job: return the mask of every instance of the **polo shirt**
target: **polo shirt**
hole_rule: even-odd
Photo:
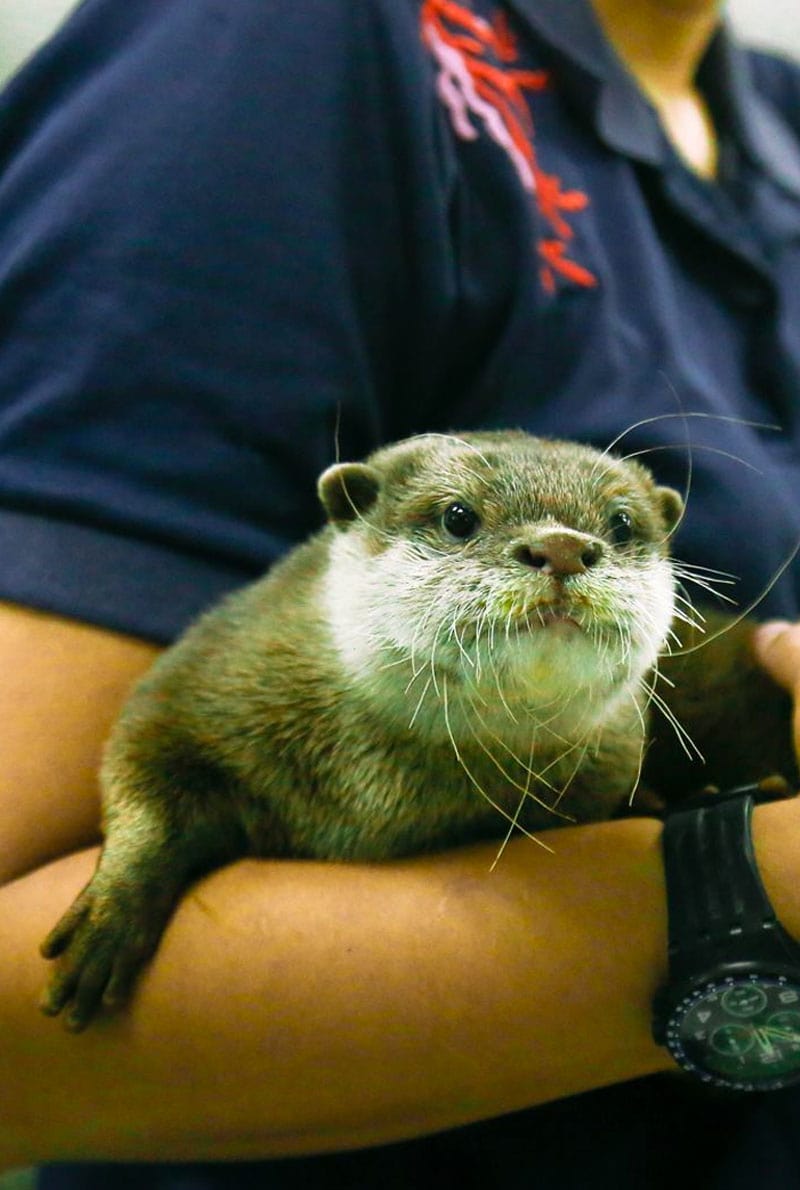
[[[358,458],[387,440],[424,430],[514,425],[636,453],[689,496],[676,554],[737,576],[728,592],[743,605],[757,597],[799,538],[797,392],[800,387],[800,167],[797,69],[717,38],[703,69],[707,94],[724,127],[723,184],[713,188],[689,174],[669,147],[651,110],[604,41],[584,0],[306,0],[287,6],[260,0],[85,0],[60,33],[11,83],[0,111],[0,596],[165,642],[226,589],[250,579],[320,522],[314,478],[336,456]],[[797,611],[797,565],[760,606],[765,613]]]
[[[743,50],[721,29],[703,62],[701,82],[722,132],[720,181],[712,186],[688,172],[602,35],[585,0],[85,0],[57,36],[8,86],[0,108],[0,596],[162,642],[171,640],[202,607],[261,570],[320,523],[314,478],[334,457],[359,458],[386,441],[420,431],[506,426],[584,440],[641,458],[688,497],[675,551],[682,560],[733,576],[727,592],[744,607],[757,599],[800,540],[800,425],[800,73],[789,63]],[[47,1170],[43,1186],[430,1186],[656,1187],[671,1184],[790,1187],[799,1182],[797,1096],[782,1093],[757,1104],[709,1102],[678,1081],[646,1080],[384,1151],[255,1166]],[[800,567],[791,561],[758,606],[764,614],[800,611]]]

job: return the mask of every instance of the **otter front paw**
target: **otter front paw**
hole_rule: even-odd
[[[95,876],[43,942],[40,949],[44,958],[59,960],[58,967],[50,979],[40,1001],[40,1008],[46,1015],[55,1016],[66,1009],[65,1024],[70,1031],[78,1032],[84,1029],[102,1006],[115,1007],[126,999],[141,967],[155,950],[162,932],[166,915],[159,911],[162,907],[148,903],[148,898],[130,888],[117,888]]]

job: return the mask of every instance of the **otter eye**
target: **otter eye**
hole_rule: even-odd
[[[472,535],[479,525],[479,519],[476,513],[469,507],[459,503],[454,503],[446,509],[443,515],[442,522],[445,529],[451,536],[460,539],[465,539]]]
[[[628,544],[633,540],[634,534],[634,524],[631,515],[627,512],[623,510],[616,510],[609,518],[608,524],[611,537],[615,545],[622,546]]]

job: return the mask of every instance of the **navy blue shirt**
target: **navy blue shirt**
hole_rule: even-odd
[[[607,444],[644,418],[666,417],[625,434],[621,451],[669,447],[644,456],[663,478],[692,491],[677,553],[742,577],[735,593],[743,602],[757,595],[800,537],[798,390],[800,386],[800,81],[796,68],[717,40],[704,67],[704,86],[723,130],[722,179],[715,187],[692,176],[667,143],[651,110],[606,44],[583,0],[477,0],[471,5],[415,0],[311,0],[283,5],[252,0],[85,0],[65,29],[6,90],[0,114],[0,595],[163,641],[222,591],[253,576],[319,522],[314,478],[336,453],[359,458],[381,442],[420,430],[510,425]],[[780,583],[763,610],[797,611],[797,577]],[[781,431],[704,417],[753,420]]]
[[[421,430],[514,425],[641,454],[662,479],[689,491],[678,556],[737,575],[735,597],[745,604],[758,595],[800,539],[800,72],[791,64],[741,50],[721,31],[705,59],[700,80],[721,132],[720,178],[710,185],[687,170],[581,0],[85,0],[58,35],[11,83],[0,108],[0,596],[165,642],[220,593],[253,576],[319,523],[314,478],[333,457],[361,457],[382,442]],[[235,1185],[487,1185],[657,1187],[681,1169],[699,1136],[707,1150],[690,1164],[706,1186],[723,1166],[726,1185],[760,1185],[767,1172],[755,1140],[750,1168],[731,1136],[773,1136],[777,1107],[754,1112],[761,1134],[742,1129],[753,1108],[694,1104],[695,1129],[676,1130],[687,1100],[651,1080],[633,1089],[619,1088],[392,1152],[310,1163],[236,1168]],[[763,612],[800,612],[800,565],[793,564],[761,605]],[[147,1186],[211,1186],[207,1169],[144,1173]],[[772,1173],[771,1188],[799,1184],[797,1154],[787,1141],[784,1184]]]

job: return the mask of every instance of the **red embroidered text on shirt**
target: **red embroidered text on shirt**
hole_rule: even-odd
[[[547,292],[555,291],[557,275],[585,288],[597,284],[593,274],[566,255],[573,231],[565,216],[588,206],[588,196],[579,190],[563,190],[560,178],[541,169],[534,146],[534,126],[524,93],[546,89],[549,79],[546,71],[530,71],[513,67],[519,56],[516,41],[504,14],[499,13],[491,24],[452,0],[425,0],[422,6],[422,35],[438,66],[437,92],[448,110],[456,134],[464,140],[475,140],[479,134],[473,121],[479,121],[487,133],[507,151],[525,189],[531,193],[550,232],[538,240],[542,282]]]

